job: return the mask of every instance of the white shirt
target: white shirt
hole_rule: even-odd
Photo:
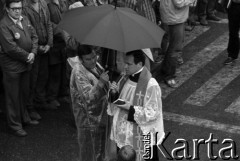
[[[12,18],[9,14],[10,19],[17,25],[19,25],[23,30],[23,27],[21,22],[23,18],[24,17],[20,16],[19,19],[16,19]]]

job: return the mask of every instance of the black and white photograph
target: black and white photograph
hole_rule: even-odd
[[[240,42],[240,0],[0,0],[0,161],[159,161],[188,160],[209,161],[240,160],[240,62],[239,58]]]

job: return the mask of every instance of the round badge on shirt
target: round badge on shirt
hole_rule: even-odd
[[[20,39],[20,34],[19,33],[15,33],[14,35],[15,39]]]

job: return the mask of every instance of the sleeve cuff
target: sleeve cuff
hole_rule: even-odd
[[[135,119],[134,121],[134,117],[135,111],[134,106],[130,106],[128,113],[128,120],[127,118],[128,121],[136,123]]]

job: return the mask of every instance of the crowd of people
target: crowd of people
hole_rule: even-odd
[[[4,15],[1,21],[0,27],[1,61],[1,68],[3,72],[3,82],[5,91],[6,107],[6,111],[9,127],[17,136],[25,136],[28,134],[22,129],[22,124],[38,125],[41,118],[36,109],[39,108],[49,110],[57,109],[60,104],[57,99],[60,97],[67,101],[69,93],[66,72],[66,54],[64,46],[65,42],[61,37],[59,38],[56,28],[56,24],[60,21],[62,13],[67,10],[68,6],[61,3],[61,7],[59,1],[52,1],[47,4],[45,1],[31,0],[23,5],[23,1],[6,1],[5,3],[6,7]]]
[[[110,73],[103,65],[106,49],[88,45],[83,45],[78,42],[69,34],[58,27],[64,13],[72,8],[117,3],[113,1],[89,0],[78,1],[58,0],[30,0],[26,1],[18,0],[1,0],[1,9],[0,34],[0,64],[3,76],[3,83],[5,98],[5,112],[10,132],[19,137],[27,136],[27,132],[23,129],[23,125],[38,125],[41,118],[38,109],[51,110],[57,110],[61,105],[59,100],[67,102],[71,107],[74,116],[78,134],[79,152],[80,161],[125,160],[158,160],[157,145],[164,137],[164,129],[162,111],[161,89],[157,81],[151,76],[151,67],[147,65],[149,60],[141,49],[121,54],[121,60],[124,68],[117,67],[115,73]],[[159,72],[163,77],[165,84],[174,89],[177,85],[175,80],[176,68],[184,62],[182,55],[183,43],[187,22],[194,25],[209,25],[207,20],[218,21],[222,20],[215,15],[216,0],[158,0],[154,1],[148,0],[117,0],[118,6],[128,7],[155,23],[166,31],[163,40],[158,49],[151,49],[156,60],[161,55],[165,55]],[[232,0],[231,5],[232,10],[229,14],[230,37],[228,50],[229,57],[224,64],[230,64],[237,58],[239,49],[239,40],[236,36],[240,28],[235,23],[238,14],[239,0]],[[153,147],[153,158],[143,158],[144,153],[143,136],[147,136],[154,140]]]

